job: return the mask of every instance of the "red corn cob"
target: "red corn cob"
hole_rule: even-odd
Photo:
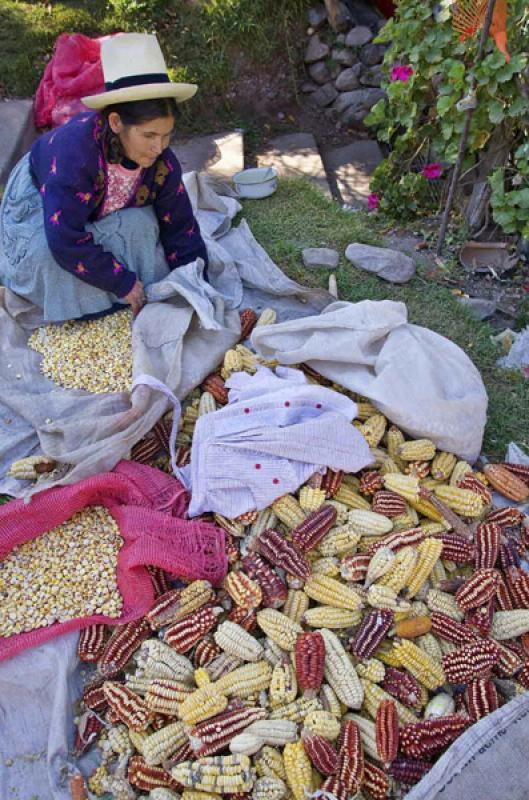
[[[443,656],[443,668],[448,682],[456,684],[462,684],[478,678],[489,677],[491,670],[499,660],[499,651],[495,643],[491,640],[484,639],[477,642],[466,645],[457,650]]]
[[[342,724],[338,741],[338,756],[336,773],[336,777],[340,783],[344,786],[349,794],[354,794],[358,791],[363,779],[364,773],[364,761],[363,750],[360,733],[357,725],[352,720],[347,720]]]
[[[168,760],[162,763],[162,767],[168,771],[174,766],[184,761],[195,759],[195,753],[189,741],[188,741],[180,746],[171,756]]]
[[[506,539],[500,546],[500,561],[503,571],[505,572],[511,567],[519,567],[520,563],[520,559],[518,549],[518,543],[512,539]]]
[[[172,589],[159,597],[152,606],[146,616],[152,630],[158,630],[165,626],[177,621],[182,617],[182,607],[181,598],[183,589]],[[209,603],[214,602],[216,598],[213,589],[209,586],[209,595],[205,591],[202,603],[202,607]]]
[[[366,553],[364,554],[360,554],[346,555],[341,559],[340,566],[341,577],[345,580],[351,582],[364,582],[366,577],[369,564],[372,556]]]
[[[225,382],[218,374],[212,373],[204,380],[201,386],[202,390],[210,393],[220,405],[226,405],[228,402],[228,391],[225,387]]]
[[[98,671],[105,677],[114,677],[124,668],[134,653],[149,636],[152,632],[147,619],[140,619],[126,624],[116,629],[107,642],[98,663]]]
[[[426,461],[416,461],[412,462],[408,462],[404,469],[404,473],[416,476],[420,479],[427,477],[430,471],[430,462]]]
[[[440,534],[435,534],[434,538],[441,540],[443,543],[443,549],[441,553],[441,559],[453,561],[458,564],[467,564],[474,563],[476,550],[474,543],[457,534],[442,533]]]
[[[362,786],[373,800],[386,800],[389,794],[390,785],[387,774],[378,766],[366,759],[365,758],[364,769],[364,778]]]
[[[529,486],[529,465],[502,463],[502,466],[506,469],[512,474],[519,478],[525,483]]]
[[[524,664],[524,666],[517,676],[517,680],[524,688],[529,689],[529,661]]]
[[[322,487],[323,477],[320,473],[316,472],[309,477],[305,483],[306,486],[313,489],[321,489]]]
[[[190,447],[183,445],[176,448],[175,457],[175,462],[178,467],[183,467],[189,464],[191,459],[191,451]]]
[[[196,646],[193,655],[193,663],[196,668],[204,667],[208,664],[222,652],[220,647],[216,643],[212,637],[205,636],[201,641],[199,641]]]
[[[485,605],[468,611],[465,616],[465,625],[477,632],[481,637],[487,637],[491,629],[495,607],[495,601],[493,596]]]
[[[115,682],[110,681],[106,681],[102,688],[106,699],[111,709],[125,725],[135,731],[140,731],[144,730],[152,720],[154,715],[146,705],[142,698],[125,686]]]
[[[371,658],[393,624],[394,618],[394,612],[388,609],[374,609],[365,615],[355,635],[350,647],[351,652],[359,659],[366,659]]]
[[[97,680],[93,681],[84,688],[82,696],[82,702],[85,707],[99,713],[103,713],[108,706],[108,704],[103,691],[104,678],[98,678]]]
[[[468,473],[457,483],[457,487],[460,488],[467,489],[482,497],[484,502],[484,507],[492,505],[492,492],[486,485],[472,474]]]
[[[418,783],[431,768],[432,764],[428,762],[416,759],[403,758],[399,757],[389,766],[389,774],[400,783],[406,786],[410,786]]]
[[[379,706],[377,711],[375,723],[376,741],[377,752],[381,760],[385,765],[389,765],[397,756],[399,740],[399,724],[396,705],[392,700],[383,700]]]
[[[456,593],[455,598],[458,605],[461,609],[466,610],[484,605],[495,595],[498,584],[499,575],[496,569],[477,569]]]
[[[128,761],[128,782],[138,789],[148,792],[156,788],[161,788],[180,789],[179,784],[172,778],[171,774],[161,767],[157,766],[148,766],[142,756],[136,755]]]
[[[188,652],[208,633],[217,626],[217,612],[210,606],[205,606],[188,615],[171,626],[166,630],[162,640],[179,653],[183,654]]]
[[[298,634],[295,645],[295,664],[298,687],[305,692],[308,691],[315,693],[319,690],[323,681],[324,674],[325,652],[325,643],[321,634],[318,631]]]
[[[328,469],[327,470],[323,477],[321,488],[326,492],[326,499],[332,499],[342,484],[343,472],[339,470],[335,471]]]
[[[494,683],[488,679],[481,678],[471,682],[467,686],[465,693],[465,702],[470,717],[473,722],[477,721],[483,717],[496,710],[499,706],[498,694]]]
[[[256,313],[252,308],[247,308],[240,311],[239,314],[241,329],[240,341],[243,341],[249,337],[253,330],[257,322],[258,318]]]
[[[525,657],[529,657],[529,633],[525,633],[520,636],[520,642],[522,649],[522,651]]]
[[[262,601],[262,591],[260,585],[249,577],[243,570],[231,570],[224,580],[223,587],[228,593],[235,604],[246,609],[255,609],[259,607]]]
[[[228,564],[232,566],[237,563],[240,559],[241,555],[240,550],[240,546],[238,540],[234,536],[227,532],[225,532],[225,548]]]
[[[490,568],[494,567],[499,554],[501,530],[500,526],[496,523],[491,522],[478,524],[475,536],[476,550],[476,568]]]
[[[267,718],[266,710],[258,707],[235,707],[198,724],[191,729],[189,737],[195,758],[212,755],[223,750],[234,737],[254,722]]]
[[[494,668],[494,673],[500,677],[505,678],[513,677],[519,670],[523,668],[525,660],[525,655],[522,648],[521,653],[515,651],[507,646],[505,642],[498,643],[499,655],[499,659]]]
[[[104,724],[100,717],[92,711],[87,711],[81,715],[76,726],[75,736],[74,751],[78,757],[85,752],[94,741],[98,735],[104,728]]]
[[[376,471],[367,471],[369,472],[364,472],[359,482],[359,492],[367,496],[373,495],[378,491],[384,488],[384,480],[382,475]]]
[[[446,641],[456,644],[466,644],[476,641],[478,637],[475,631],[467,625],[457,621],[447,615],[440,612],[432,612],[431,617],[432,629],[432,633],[436,636]]]
[[[350,792],[344,784],[335,776],[330,776],[325,779],[321,785],[320,790],[322,793],[323,797],[332,797],[337,799],[335,800],[349,800]]]
[[[505,578],[506,584],[508,588],[510,597],[512,598],[515,608],[529,608],[529,575],[522,570],[515,567],[511,567],[506,571]]]
[[[286,540],[281,534],[274,530],[270,529],[265,531],[260,535],[255,543],[249,545],[250,549],[254,546],[262,556],[275,566],[285,570],[288,573],[302,580],[306,580],[311,573],[311,567],[310,563],[304,554],[294,545]]]
[[[227,619],[238,624],[247,631],[251,631],[256,627],[257,621],[256,609],[248,609],[241,606],[234,606],[228,615]]]
[[[407,509],[406,501],[399,495],[394,492],[387,490],[379,490],[373,495],[372,511],[391,518],[405,514]]]
[[[169,454],[169,441],[172,428],[172,415],[171,418],[159,420],[153,427],[152,432],[159,442],[159,449],[163,449],[165,453]]]
[[[430,757],[438,753],[459,736],[469,724],[468,720],[456,714],[434,718],[403,726],[400,732],[400,747],[405,756],[416,758]]]
[[[249,511],[242,514],[235,518],[235,522],[240,522],[244,525],[248,525],[252,524],[257,521],[259,515],[257,511]]]
[[[406,546],[413,546],[421,543],[425,537],[424,533],[421,528],[417,527],[403,531],[399,531],[389,534],[378,541],[371,544],[368,549],[368,553],[372,555],[381,547],[388,547],[395,552]]]
[[[407,671],[393,667],[386,666],[385,675],[381,685],[384,690],[408,707],[415,707],[418,703],[421,697],[421,687],[417,680]]]
[[[79,637],[77,652],[80,661],[87,662],[96,662],[101,656],[105,647],[107,635],[107,627],[103,624],[92,624],[81,631]]]
[[[252,553],[243,557],[241,562],[244,569],[250,578],[258,582],[261,588],[263,596],[262,603],[263,607],[278,609],[284,605],[288,594],[288,589],[285,583],[281,578],[258,553]]]
[[[495,597],[495,604],[498,610],[513,610],[513,603],[507,586],[501,574],[499,575],[498,584]]]
[[[292,542],[300,551],[304,553],[314,548],[326,535],[336,522],[337,512],[333,506],[329,505],[323,505],[317,510],[309,514],[302,523],[295,528],[292,533]]]
[[[171,585],[169,577],[163,569],[148,565],[147,569],[150,575],[156,597],[158,597],[164,594],[171,589]]]
[[[131,450],[131,459],[137,463],[148,464],[153,460],[160,450],[160,444],[157,438],[151,433],[150,433],[134,445]]]
[[[338,759],[337,753],[330,741],[319,735],[309,733],[307,730],[303,730],[301,737],[305,751],[315,769],[322,775],[331,776],[335,773],[337,767]]]
[[[488,514],[485,520],[486,523],[491,523],[493,522],[499,524],[501,528],[506,526],[519,525],[523,518],[523,514],[515,507],[504,508],[498,509]]]

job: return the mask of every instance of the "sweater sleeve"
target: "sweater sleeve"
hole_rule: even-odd
[[[154,205],[160,228],[160,238],[169,264],[172,268],[182,266],[200,257],[204,260],[207,270],[208,262],[207,251],[185,187],[181,180],[182,174],[180,162],[169,148],[163,155],[163,166],[160,177],[163,182],[158,192]]]
[[[84,282],[122,298],[130,292],[136,280],[136,274],[129,270],[101,246],[95,244],[91,233],[87,232],[85,227],[95,206],[94,195],[94,179],[87,170],[81,170],[81,174],[77,176],[75,186],[61,178],[58,174],[49,176],[42,191],[44,214],[44,225],[48,244],[55,259],[60,266]]]

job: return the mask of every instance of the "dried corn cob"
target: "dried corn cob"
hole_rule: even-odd
[[[140,697],[124,686],[118,683],[110,681],[106,681],[103,685],[103,692],[106,700],[112,710],[116,715],[127,727],[137,731],[145,730],[153,718],[153,714]]]
[[[313,574],[325,575],[329,577],[340,577],[340,563],[337,558],[330,556],[324,556],[326,557],[317,558],[312,563],[312,570]]]
[[[352,553],[354,552],[359,541],[360,541],[361,535],[353,530],[351,525],[348,524],[336,527],[328,533],[318,545],[318,552],[324,557],[340,556]]]
[[[301,552],[306,552],[317,546],[319,542],[323,539],[336,522],[337,514],[336,509],[332,506],[328,505],[324,505],[311,513],[299,524],[294,529],[292,533],[292,542]]]
[[[167,628],[163,637],[164,642],[170,646],[179,653],[183,654],[187,653],[207,634],[217,625],[217,617],[222,609],[214,609],[210,606],[205,606],[193,612]]]
[[[385,765],[389,765],[397,756],[399,740],[399,723],[396,706],[394,702],[390,700],[384,700],[378,708],[375,722],[377,750],[381,760]]]
[[[416,721],[416,716],[407,708],[394,697],[387,692],[380,686],[364,679],[361,680],[364,692],[364,705],[363,710],[375,721],[379,705],[385,700],[389,700],[394,701],[397,711],[399,719],[401,725],[409,724]]]
[[[404,704],[407,707],[416,708],[420,703],[422,693],[420,684],[409,672],[394,667],[386,666],[384,677],[381,683],[381,687],[385,691],[392,697]]]
[[[394,492],[382,489],[374,494],[372,505],[372,511],[387,517],[392,518],[399,517],[407,512],[407,505],[405,499]]]
[[[214,792],[222,794],[231,794],[251,791],[255,777],[249,757],[244,755],[232,755],[228,756],[213,756],[200,758],[196,761],[186,761],[175,766],[171,771],[171,775],[176,782],[186,787],[203,791]]]
[[[255,761],[257,775],[261,777],[270,777],[277,778],[286,782],[286,773],[281,752],[270,746],[264,746]]]
[[[269,715],[269,719],[274,720],[289,720],[300,724],[310,712],[321,709],[321,704],[319,700],[315,698],[310,699],[306,698],[301,698],[291,702],[280,705],[273,708]]]
[[[339,738],[337,745],[338,749],[338,754],[336,774],[337,780],[344,786],[347,793],[355,794],[360,787],[363,780],[364,772],[364,759],[362,741],[360,731],[356,723],[352,719],[347,719],[342,725]]]
[[[386,668],[384,664],[379,660],[375,658],[369,658],[356,665],[356,668],[358,676],[374,683],[381,683],[384,679]]]
[[[301,624],[304,615],[309,605],[309,599],[304,591],[291,589],[288,593],[286,601],[283,607],[283,613],[296,623]]]
[[[256,581],[261,588],[262,596],[262,604],[264,607],[279,608],[285,603],[288,591],[285,583],[279,576],[258,553],[252,553],[243,557],[241,562],[244,570],[252,580]]]
[[[263,532],[255,541],[250,543],[250,549],[254,549],[273,565],[280,568],[302,580],[306,580],[310,574],[311,570],[310,563],[305,555],[294,545],[286,540],[279,532],[270,529]]]
[[[453,596],[438,589],[430,589],[426,596],[426,603],[430,611],[434,612],[438,612],[451,618],[459,622],[462,620],[464,615]]]
[[[383,609],[390,609],[394,611],[409,612],[411,608],[410,604],[400,599],[394,591],[388,587],[380,584],[373,584],[369,589],[366,597],[368,604],[374,608]]]
[[[337,753],[335,749],[328,739],[312,733],[307,730],[303,730],[301,736],[305,751],[314,767],[322,775],[329,776],[335,773],[337,765]]]
[[[334,500],[342,504],[351,509],[364,510],[369,510],[370,506],[369,502],[351,487],[342,483],[336,491],[334,495]]]
[[[427,688],[433,690],[442,685],[445,681],[445,676],[443,670],[438,663],[416,645],[409,640],[404,640],[395,646],[395,649],[403,667],[404,667],[421,683]]]
[[[360,432],[364,437],[370,447],[376,447],[382,439],[385,433],[387,425],[387,419],[381,413],[377,413],[365,420],[364,424],[359,427]]]
[[[223,587],[237,605],[246,609],[254,609],[259,607],[263,598],[262,590],[259,584],[254,581],[244,572],[240,570],[233,570],[228,573],[223,583]]]
[[[348,609],[352,611],[358,610],[362,605],[362,597],[351,587],[344,585],[339,581],[326,576],[316,575],[312,575],[307,580],[303,589],[310,598],[324,605]]]
[[[361,619],[361,610],[352,611],[344,608],[337,608],[330,606],[317,606],[307,610],[303,616],[303,622],[310,627],[318,628],[341,629],[349,628],[358,624]]]
[[[299,688],[306,693],[310,691],[312,697],[318,691],[322,684],[324,675],[325,653],[325,643],[322,636],[318,631],[313,633],[299,633],[296,639],[294,651],[296,675]]]
[[[195,724],[201,721],[206,720],[224,711],[227,705],[228,701],[225,695],[221,693],[215,684],[208,684],[197,689],[185,698],[179,707],[178,715],[186,724]]]
[[[371,555],[367,554],[359,554],[347,555],[342,558],[340,564],[340,574],[343,580],[350,582],[362,582],[365,580],[371,559]]]
[[[389,548],[385,547],[381,547],[372,557],[367,570],[365,581],[365,586],[366,588],[389,572],[393,566],[396,558],[395,553]]]
[[[443,656],[443,667],[447,680],[451,683],[466,683],[475,679],[489,676],[493,667],[499,660],[499,650],[493,640],[482,640],[464,645],[464,646]]]
[[[235,668],[219,678],[215,683],[217,690],[227,697],[237,697],[244,698],[264,690],[268,688],[272,674],[272,669],[270,665],[267,661],[262,660]]]
[[[408,598],[414,597],[424,584],[428,578],[437,560],[440,556],[443,548],[442,542],[436,539],[429,538],[420,543],[417,548],[418,558],[414,571],[406,586]]]
[[[306,793],[312,792],[312,768],[311,763],[306,753],[302,742],[296,742],[294,743],[287,743],[284,748],[283,757],[287,781],[295,800],[304,800]]]
[[[407,546],[397,552],[393,564],[387,573],[378,580],[378,584],[392,590],[397,594],[408,584],[415,570],[419,556],[416,547]]]
[[[160,730],[147,736],[142,745],[142,754],[148,766],[156,766],[168,759],[187,741],[187,737],[184,723],[179,721],[165,726]]]
[[[379,490],[383,488],[383,479],[379,472],[375,471],[364,472],[359,482],[359,490],[361,494],[368,496],[372,496]]]
[[[362,686],[350,659],[336,634],[328,629],[322,629],[321,634],[324,638],[326,655],[324,672],[325,678],[341,701],[348,707],[353,709],[361,707],[363,695]]]
[[[497,611],[494,615],[491,636],[499,641],[516,638],[521,635],[529,632],[529,610],[523,609]]]
[[[481,496],[467,489],[462,489],[452,486],[439,485],[434,488],[435,495],[444,503],[445,503],[458,514],[464,517],[477,518],[482,515],[484,508],[483,500]]]
[[[367,659],[372,657],[379,645],[385,637],[393,623],[394,616],[392,610],[382,609],[376,609],[366,614],[351,644],[351,651],[358,659]]]
[[[77,650],[79,660],[85,662],[96,662],[102,655],[105,648],[107,636],[107,627],[103,624],[92,624],[85,628],[80,632]]]
[[[326,498],[326,494],[325,490],[318,488],[313,488],[309,486],[304,486],[300,489],[298,498],[300,506],[304,512],[309,513],[317,511],[323,504]]]
[[[256,780],[252,793],[253,800],[283,800],[286,796],[288,791],[285,782],[277,778],[265,777]]]
[[[499,706],[499,700],[496,688],[492,681],[484,678],[480,678],[473,681],[468,684],[465,691],[465,703],[470,717],[472,721],[476,721],[496,710]]]
[[[218,626],[214,636],[215,642],[227,654],[245,661],[257,661],[261,659],[263,654],[263,650],[262,645],[240,626],[230,621],[225,621]]]
[[[461,609],[466,610],[476,608],[485,604],[495,595],[498,587],[499,573],[494,569],[487,569],[484,568],[475,570],[473,574],[456,592],[455,597],[457,604]]]
[[[214,600],[214,594],[210,582],[199,580],[191,583],[183,589],[171,590],[157,599],[146,616],[153,630],[156,630],[176,622]]]
[[[302,523],[305,519],[306,515],[296,499],[291,495],[287,494],[280,497],[272,503],[272,509],[278,519],[288,527],[294,529]]]
[[[169,679],[155,679],[150,681],[144,698],[146,706],[153,712],[172,716],[177,714],[179,705],[193,690],[181,682]]]
[[[336,717],[331,713],[322,709],[309,713],[304,720],[304,729],[312,734],[317,735],[332,741],[337,739],[340,732],[340,723]]]
[[[515,475],[506,467],[499,464],[487,464],[484,468],[484,472],[489,482],[494,489],[504,496],[518,503],[526,502],[529,498],[529,486],[520,478]]]
[[[443,749],[462,733],[468,725],[468,721],[459,715],[453,715],[446,717],[434,718],[403,727],[400,736],[401,748],[405,755],[414,758],[422,758],[434,755]]]
[[[189,739],[194,757],[203,757],[215,754],[225,749],[233,738],[249,728],[252,724],[264,719],[266,715],[266,710],[255,707],[241,707],[225,711],[207,720],[200,722],[193,727],[189,733]]]
[[[277,610],[269,608],[257,612],[257,622],[259,626],[270,639],[275,642],[284,650],[293,650],[295,645],[298,634],[302,632],[302,628],[296,623],[284,614]]]
[[[373,536],[382,536],[392,530],[393,524],[390,519],[380,514],[377,514],[371,511],[360,509],[352,509],[349,513],[348,517],[349,523],[352,527],[354,531],[364,537]]]
[[[425,439],[419,439],[415,440],[404,442],[396,447],[396,455],[401,459],[405,461],[430,461],[434,458],[436,449],[434,444],[431,440]]]

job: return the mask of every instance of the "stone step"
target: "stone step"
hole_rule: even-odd
[[[244,169],[244,143],[242,131],[234,131],[195,137],[187,139],[174,140],[171,146],[182,166],[183,172],[195,171],[204,172],[215,179],[224,180],[231,179],[234,174]]]
[[[33,120],[33,99],[20,99],[18,100],[5,100],[0,102],[0,131],[2,143],[0,147],[0,185],[4,186],[15,163],[28,151],[37,135]]]
[[[332,195],[322,159],[313,135],[308,133],[297,133],[295,134],[285,134],[270,140],[264,152],[257,156],[257,163],[259,167],[274,167],[281,177],[304,177],[309,179],[331,199]]]
[[[342,147],[326,149],[322,151],[322,157],[334,195],[340,202],[355,207],[365,206],[370,192],[369,185],[371,176],[375,168],[384,158],[377,142],[372,140],[358,140]]]

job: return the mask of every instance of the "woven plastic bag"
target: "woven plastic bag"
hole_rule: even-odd
[[[72,620],[0,640],[0,662],[27,648],[35,646],[67,632],[81,629],[93,623],[123,624],[144,615],[153,603],[155,596],[147,565],[157,566],[176,576],[192,579],[206,579],[216,586],[224,579],[227,568],[224,531],[208,523],[200,521],[193,522],[183,519],[188,503],[188,495],[178,480],[157,470],[131,462],[121,461],[113,472],[97,475],[70,486],[49,489],[34,496],[28,505],[19,499],[0,507],[0,562],[15,547],[40,535],[71,518],[73,514],[88,506],[104,506],[117,522],[124,543],[119,553],[117,573],[118,585],[123,601],[123,613],[118,619],[97,615]]]

